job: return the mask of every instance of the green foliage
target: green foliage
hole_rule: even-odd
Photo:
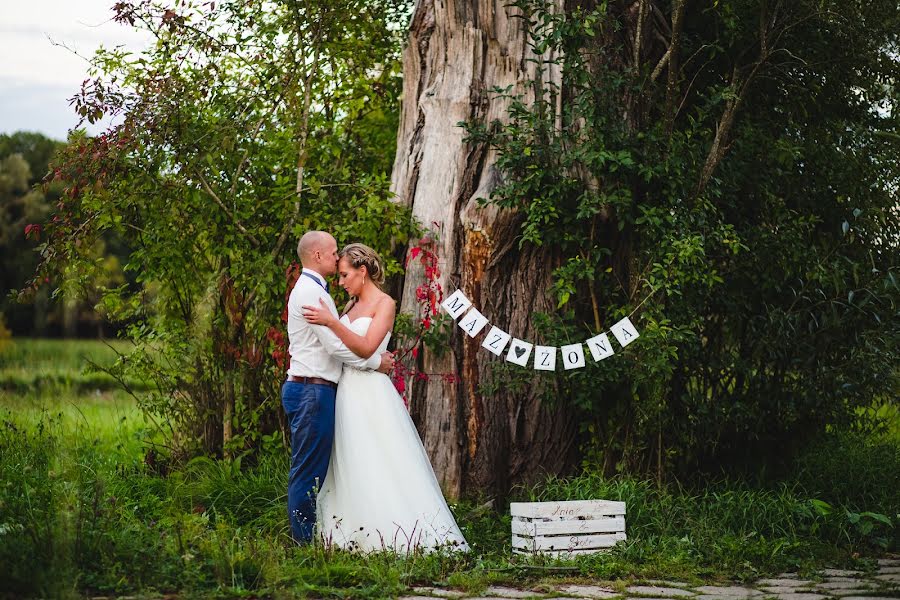
[[[625,478],[608,479],[597,473],[586,473],[569,479],[553,478],[525,492],[530,502],[557,499],[606,499],[626,502],[628,513],[626,519],[629,539],[614,561],[602,561],[606,576],[623,576],[632,563],[657,563],[659,575],[679,569],[676,565],[723,570],[744,579],[757,577],[764,572],[791,571],[807,567],[822,557],[837,560],[843,554],[897,545],[896,506],[881,506],[893,518],[872,511],[862,516],[840,505],[833,506],[795,485],[782,484],[773,489],[754,489],[736,481],[707,484],[697,490],[685,489],[677,485],[660,487],[654,482]],[[870,485],[882,485],[877,481],[870,481]]]
[[[793,475],[799,484],[812,495],[834,504],[844,505],[852,511],[881,510],[896,513],[900,512],[900,444],[894,439],[862,432],[832,432],[817,441],[804,451],[791,466]]]
[[[558,575],[596,578],[748,578],[835,564],[866,568],[869,553],[898,547],[896,456],[875,437],[840,437],[833,446],[813,450],[799,465],[797,481],[760,489],[735,480],[689,489],[626,476],[609,479],[593,471],[569,478],[551,478],[532,487],[515,489],[513,500],[610,499],[626,501],[628,542],[610,553],[569,561],[513,556],[510,550],[510,519],[507,505],[487,498],[450,504],[473,551],[464,555],[363,556],[316,547],[294,548],[288,536],[285,492],[289,461],[284,453],[269,453],[257,461],[196,458],[180,466],[165,462],[155,450],[152,428],[125,392],[112,395],[43,388],[23,396],[0,389],[0,562],[4,567],[0,597],[57,597],[176,593],[188,597],[380,597],[400,595],[416,585],[450,585],[478,595],[489,584],[537,585],[561,583]],[[116,357],[115,351],[97,342],[20,341],[4,356],[3,373],[33,365],[52,379],[55,355],[59,373],[77,373],[88,361],[102,365]],[[846,470],[834,461],[846,455]]]
[[[0,134],[0,157],[8,157],[14,155],[19,155],[29,167],[29,175],[26,180],[25,188],[29,188],[40,182],[49,171],[50,162],[62,144],[39,133],[21,131],[10,134]]]
[[[602,498],[627,502],[628,541],[609,554],[587,556],[568,562],[542,557],[515,557],[510,553],[508,507],[466,502],[451,506],[474,551],[461,555],[358,555],[319,547],[295,548],[290,541],[285,516],[286,456],[267,456],[251,467],[200,457],[164,476],[155,473],[141,447],[118,443],[140,434],[134,423],[102,428],[103,417],[79,427],[46,411],[37,422],[23,426],[19,415],[4,414],[0,439],[0,554],[7,569],[0,591],[18,595],[60,596],[77,592],[95,595],[175,592],[192,596],[379,597],[398,595],[415,585],[445,584],[477,593],[491,583],[533,584],[546,567],[566,567],[562,574],[608,579],[631,578],[753,578],[790,570],[812,570],[824,564],[866,565],[851,558],[896,545],[894,518],[873,510],[857,512],[807,495],[796,485],[761,491],[733,481],[693,490],[626,477],[608,479],[594,472],[567,479],[553,478],[515,494],[518,500],[544,500]]]
[[[0,312],[6,316],[8,324],[19,334],[31,331],[31,327],[46,328],[47,312],[38,308],[23,307],[7,296],[9,292],[22,286],[33,274],[39,258],[33,251],[34,244],[26,240],[26,226],[43,221],[49,212],[51,203],[58,198],[61,190],[55,189],[44,192],[33,188],[34,183],[46,173],[48,160],[59,144],[40,135],[20,132],[12,135],[0,134],[0,258]],[[48,299],[45,293],[41,299],[45,305]]]
[[[370,2],[184,2],[167,10],[150,1],[117,3],[115,20],[152,33],[156,42],[139,56],[116,49],[100,49],[92,62],[94,75],[73,102],[88,122],[110,113],[120,115],[120,124],[94,139],[74,134],[53,175],[67,184],[64,198],[47,225],[40,276],[53,274],[63,287],[85,293],[99,289],[98,305],[135,342],[135,350],[119,359],[110,372],[124,383],[134,379],[152,382],[153,390],[140,395],[140,402],[181,454],[237,455],[275,438],[280,410],[278,382],[283,379],[285,347],[282,316],[286,294],[296,275],[295,243],[305,230],[326,229],[342,244],[361,240],[383,253],[388,275],[402,271],[391,250],[416,230],[407,211],[391,201],[388,185],[398,111],[400,34],[395,25],[410,8],[405,0]],[[124,269],[138,285],[98,280],[99,260],[86,250],[112,231],[132,250]]]
[[[6,324],[4,315],[0,314],[0,354],[6,351],[11,343],[10,339],[11,337],[11,333]]]
[[[63,181],[42,182],[48,172],[50,163],[65,145],[37,133],[17,132],[10,135],[0,135],[0,257],[0,313],[4,313],[15,336],[86,335],[115,335],[102,313],[95,308],[100,296],[97,288],[124,285],[126,281],[121,264],[128,251],[114,233],[108,232],[83,251],[85,259],[97,264],[93,276],[83,279],[81,287],[88,290],[80,295],[74,285],[61,285],[57,294],[51,295],[48,288],[37,289],[27,303],[17,302],[15,291],[24,287],[33,276],[41,258],[35,251],[43,237],[43,224],[63,194]],[[60,264],[60,270],[65,272],[65,266]]]
[[[497,88],[495,98],[508,102],[507,121],[466,123],[470,140],[496,148],[502,184],[484,201],[518,211],[522,218],[520,245],[547,246],[560,254],[553,287],[560,311],[536,317],[546,344],[574,343],[632,314],[642,338],[612,359],[559,375],[554,394],[581,409],[586,462],[610,473],[623,470],[691,477],[703,472],[758,470],[779,465],[828,426],[850,427],[861,407],[895,401],[900,389],[898,362],[900,279],[897,262],[900,228],[897,217],[898,131],[896,33],[900,28],[897,3],[792,2],[775,8],[751,1],[719,3],[707,8],[673,1],[671,11],[685,8],[672,58],[654,41],[635,49],[634,13],[609,2],[562,13],[543,0],[518,0],[539,71],[526,96]],[[648,19],[649,37],[672,37]],[[510,384],[502,366],[491,389]]]

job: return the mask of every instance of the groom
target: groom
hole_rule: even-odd
[[[302,316],[302,305],[318,306],[321,297],[337,316],[337,310],[328,290],[327,277],[334,275],[337,269],[338,256],[336,240],[324,231],[309,231],[300,238],[297,251],[303,270],[289,297],[287,326],[289,339],[290,364],[282,391],[282,401],[291,429],[292,458],[288,486],[288,511],[293,539],[302,544],[311,542],[315,523],[315,496],[325,479],[330,459],[335,423],[335,395],[343,364],[387,372],[393,368],[393,355],[387,352],[364,359],[352,353],[327,326],[308,324]]]

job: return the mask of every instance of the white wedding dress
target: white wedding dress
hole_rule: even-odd
[[[444,498],[416,429],[401,398],[387,375],[373,371],[363,371],[345,365],[336,391],[335,434],[327,476],[317,498],[317,521],[320,535],[325,544],[365,552],[388,550],[399,553],[442,549],[466,551],[468,546]],[[341,319],[355,334],[364,335],[372,321],[372,317],[359,317],[352,321],[345,314]],[[378,354],[387,349],[389,333],[378,348]]]

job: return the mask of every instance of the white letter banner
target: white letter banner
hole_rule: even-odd
[[[482,344],[484,348],[498,356],[500,355],[511,338],[510,334],[507,333],[493,325]]]
[[[599,361],[604,359],[614,354],[611,343],[606,333],[603,333],[589,339],[585,342],[588,346],[594,360]]]
[[[521,366],[526,366],[533,346],[531,343],[521,340],[514,337],[505,360]]]
[[[441,303],[441,307],[455,320],[471,306],[471,301],[465,296],[461,290],[458,290]]]
[[[489,323],[489,319],[479,311],[459,288],[439,304],[469,337],[474,339],[490,325],[490,330],[479,345],[497,356],[503,356],[505,351],[505,360],[526,368],[534,350],[534,356],[532,365],[535,370],[546,371],[556,371],[557,351],[561,349],[562,365],[565,370],[585,368],[586,360],[583,344],[587,344],[594,361],[598,362],[614,355],[615,351],[609,336],[610,331],[623,349],[640,335],[628,316],[624,317],[610,328],[609,332],[601,333],[581,343],[570,344],[560,347],[534,345],[530,342],[513,337],[498,327]]]
[[[463,318],[459,320],[458,325],[471,337],[475,337],[485,326],[488,322],[487,318],[474,307],[467,312]]]
[[[638,332],[627,316],[611,327],[611,331],[623,348],[639,336]]]
[[[561,348],[562,352],[562,357],[564,369],[568,370],[577,368],[581,368],[585,366],[585,359],[583,351],[583,347],[581,343],[566,345]]]
[[[536,346],[535,349],[534,370],[538,370],[551,371],[555,370],[557,347]]]

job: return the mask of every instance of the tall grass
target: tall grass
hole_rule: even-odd
[[[897,537],[892,525],[873,519],[871,530],[864,530],[849,518],[846,509],[808,495],[798,484],[783,483],[775,489],[750,489],[740,482],[719,482],[697,490],[682,489],[678,484],[660,487],[655,482],[624,477],[608,479],[592,472],[573,478],[552,478],[528,490],[523,496],[532,501],[599,498],[626,502],[628,540],[609,558],[603,557],[593,565],[605,576],[623,576],[634,572],[637,565],[644,574],[661,577],[727,574],[740,579],[749,579],[768,573],[809,569],[822,562],[846,562],[849,557],[897,546]]]
[[[20,395],[6,389],[0,397],[0,596],[72,597],[83,594],[180,593],[191,596],[362,597],[394,597],[414,585],[449,584],[476,592],[491,582],[530,584],[560,576],[603,578],[748,578],[790,570],[805,571],[827,563],[868,566],[864,557],[897,546],[897,491],[887,474],[900,472],[897,452],[877,451],[854,437],[835,437],[826,455],[807,457],[795,480],[760,490],[739,481],[723,481],[693,490],[622,476],[609,479],[590,472],[567,478],[553,478],[515,491],[513,500],[563,500],[598,498],[626,501],[628,541],[607,554],[582,557],[567,563],[544,557],[529,558],[511,555],[509,505],[481,499],[451,505],[473,552],[465,554],[357,555],[316,546],[296,549],[290,540],[286,516],[287,452],[263,456],[252,465],[199,458],[177,467],[162,465],[146,444],[149,429],[129,397],[119,393],[39,388]],[[78,351],[70,351],[60,370],[76,371]],[[49,347],[19,351],[19,360],[41,355]],[[7,360],[1,372],[19,367]],[[865,482],[865,493],[852,494]]]
[[[78,392],[109,391],[118,389],[119,385],[113,377],[91,366],[108,367],[117,359],[119,354],[127,354],[131,348],[130,343],[118,340],[105,341],[95,340],[66,340],[13,338],[0,351],[0,390],[21,394],[34,393],[52,394],[61,390]],[[147,387],[142,381],[129,381],[129,385],[141,389]]]

